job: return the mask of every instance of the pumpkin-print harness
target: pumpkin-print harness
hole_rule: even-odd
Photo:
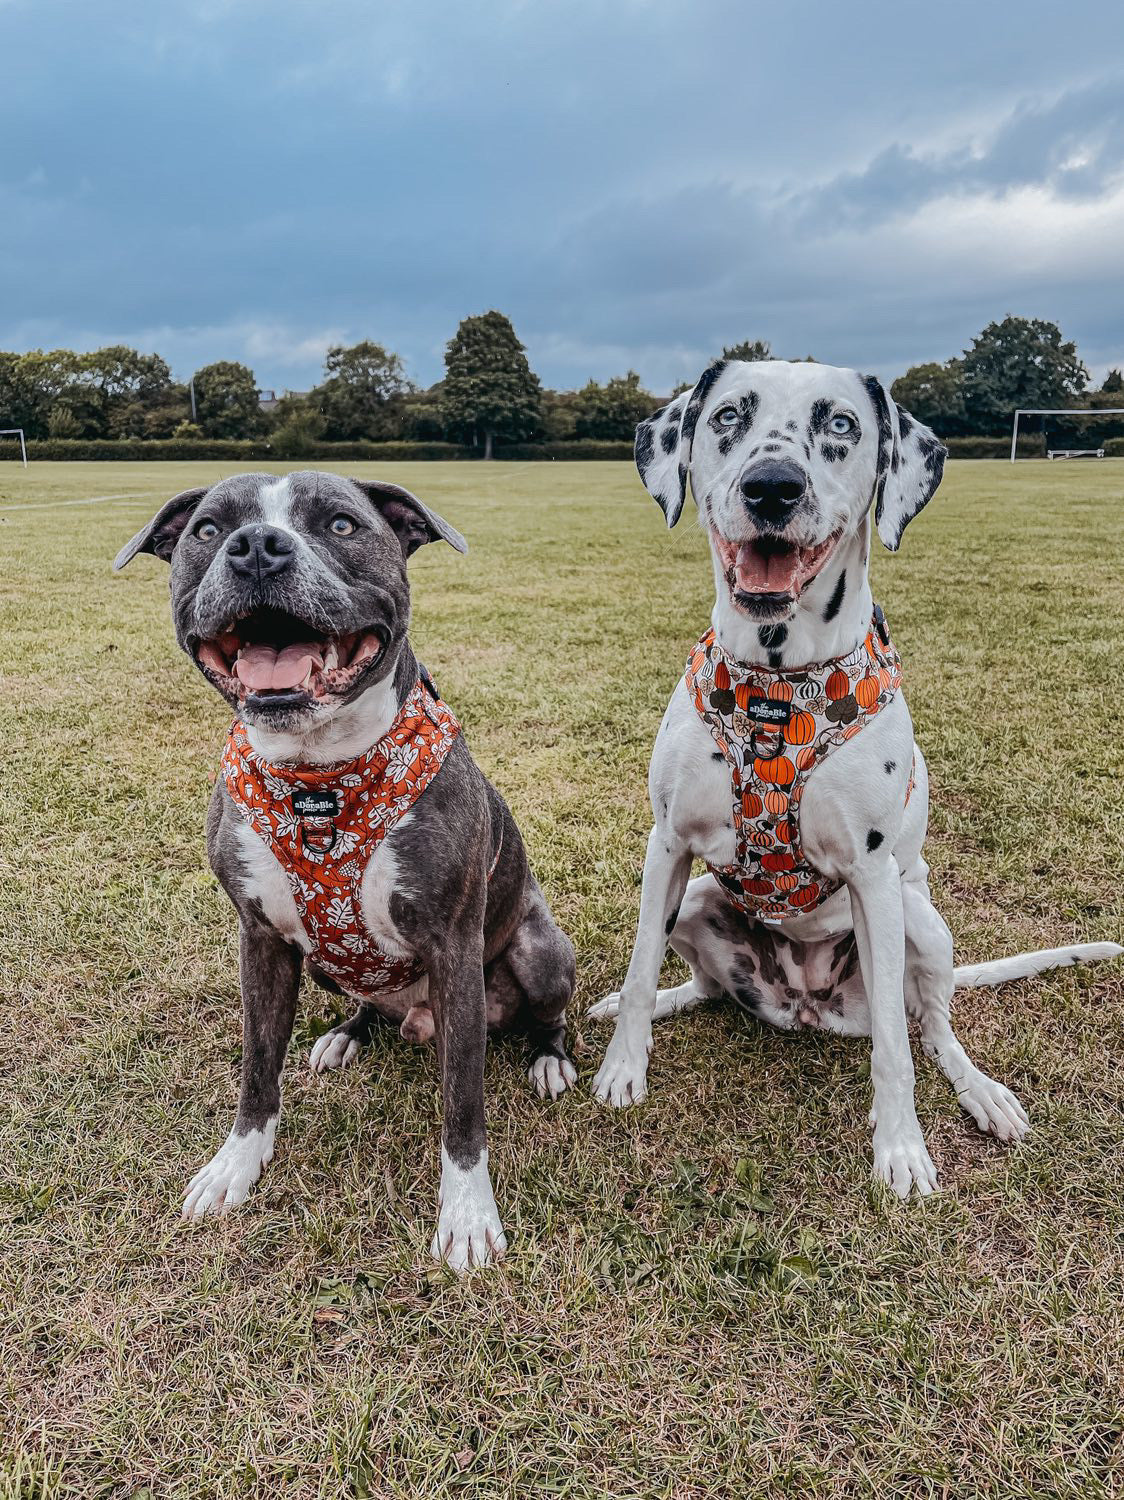
[[[798,809],[810,774],[835,749],[852,738],[893,701],[902,680],[901,666],[881,609],[877,606],[866,638],[848,656],[787,672],[734,661],[716,641],[713,629],[707,631],[688,657],[685,678],[693,703],[731,770],[736,859],[730,866],[707,865],[733,904],[750,918],[777,921],[815,909],[839,889],[842,882],[823,877],[810,865],[800,841]],[[912,768],[906,793],[907,804],[913,785]]]
[[[253,750],[243,723],[235,719],[222,757],[222,776],[235,808],[269,847],[283,868],[311,947],[307,957],[345,992],[358,999],[400,991],[417,981],[424,971],[417,959],[392,956],[381,948],[363,921],[360,892],[365,871],[380,843],[413,806],[437,774],[460,731],[460,724],[424,676],[408,694],[386,735],[376,745],[352,761],[328,766],[271,765]]]

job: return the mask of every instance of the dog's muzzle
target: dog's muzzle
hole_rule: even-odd
[[[807,474],[793,460],[764,459],[751,464],[742,473],[739,480],[739,490],[749,515],[760,531],[779,532],[784,531],[807,492]]]

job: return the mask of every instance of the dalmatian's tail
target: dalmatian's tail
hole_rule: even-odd
[[[1111,958],[1124,953],[1124,948],[1114,942],[1084,944],[1034,951],[973,965],[958,966],[954,970],[954,987],[958,989],[997,985],[1018,979],[1032,977],[1049,970],[1076,964]]]

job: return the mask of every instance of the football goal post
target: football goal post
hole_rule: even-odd
[[[26,468],[28,463],[26,445],[24,434],[24,430],[20,428],[15,428],[11,429],[0,429],[0,438],[7,437],[17,437],[20,445],[21,454],[23,466]]]
[[[1016,452],[1020,419],[1024,417],[1063,417],[1072,419],[1083,417],[1098,417],[1116,415],[1124,415],[1124,408],[1068,408],[1064,409],[1017,409],[1014,414],[1010,457],[1013,464],[1016,460]],[[1095,448],[1060,448],[1047,451],[1050,457],[1103,456],[1103,447]]]

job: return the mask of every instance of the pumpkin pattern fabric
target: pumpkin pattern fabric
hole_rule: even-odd
[[[731,770],[736,859],[730,867],[707,866],[733,904],[751,918],[778,921],[815,909],[839,889],[842,882],[821,877],[808,862],[800,841],[798,811],[809,775],[832,751],[850,739],[893,700],[901,684],[901,664],[880,609],[876,605],[870,630],[857,648],[841,659],[785,672],[735,661],[718,644],[710,628],[688,657],[685,676],[689,695]],[[913,785],[912,768],[904,799],[908,802]]]
[[[272,851],[284,870],[311,947],[308,957],[350,996],[360,1000],[405,989],[424,973],[417,959],[391,956],[379,946],[363,921],[360,895],[363,876],[376,848],[433,781],[460,731],[459,721],[422,679],[407,696],[384,739],[353,761],[324,767],[269,763],[253,750],[243,723],[233,721],[221,764],[225,786],[237,810]]]

